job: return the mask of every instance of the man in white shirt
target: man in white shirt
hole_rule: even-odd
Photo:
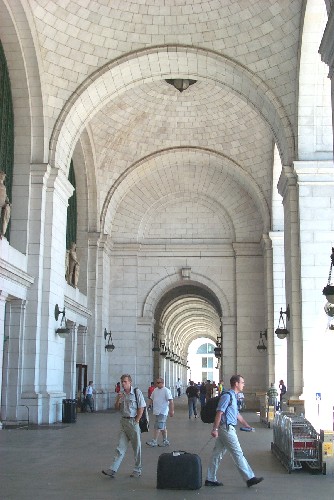
[[[157,386],[152,393],[150,398],[153,404],[153,414],[155,415],[155,419],[153,439],[150,441],[146,442],[146,444],[152,447],[160,446],[164,447],[170,444],[167,438],[167,430],[166,425],[168,414],[173,418],[174,412],[174,403],[172,395],[170,390],[164,386],[164,378],[158,377],[156,382]],[[158,438],[161,431],[163,438],[163,442],[158,445]]]

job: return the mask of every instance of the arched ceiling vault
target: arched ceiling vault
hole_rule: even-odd
[[[184,293],[187,287],[176,287],[173,291],[163,297],[157,307],[155,316],[157,324],[159,339],[165,342],[167,346],[176,353],[186,353],[190,344],[194,339],[202,337],[209,338],[214,341],[221,335],[221,310],[214,297],[199,288],[194,287],[190,287],[188,295]]]

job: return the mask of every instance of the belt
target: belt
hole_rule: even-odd
[[[136,417],[122,416],[122,418],[127,419],[132,419]]]

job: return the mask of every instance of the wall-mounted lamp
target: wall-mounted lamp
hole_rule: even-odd
[[[165,342],[160,341],[160,346],[162,350],[160,351],[160,355],[163,357],[167,357],[168,352],[167,351]]]
[[[267,346],[264,344],[263,337],[267,340],[267,329],[266,329],[262,332],[261,330],[260,332],[260,336],[259,341],[257,346],[257,350],[262,351],[264,351],[263,352],[267,350]]]
[[[56,333],[62,338],[67,338],[70,333],[70,329],[67,327],[67,323],[65,315],[65,306],[62,312],[59,308],[58,304],[55,305],[55,310],[54,314],[56,321],[58,321],[59,315],[62,314],[62,317],[60,327],[56,329]]]
[[[216,358],[221,358],[222,353],[222,349],[221,342],[222,338],[221,336],[217,336],[216,347],[214,349],[214,354]]]
[[[105,346],[105,351],[110,352],[112,352],[115,348],[115,347],[112,341],[112,335],[110,330],[108,333],[105,327],[104,332],[104,338],[107,342],[107,344]],[[108,342],[107,340],[108,337]]]
[[[152,334],[152,338],[153,346],[152,351],[155,352],[159,352],[160,350],[158,338],[158,335],[153,333]]]
[[[287,311],[282,311],[281,307],[279,320],[278,324],[278,328],[274,331],[279,339],[284,339],[289,333],[288,329],[286,327],[283,316],[285,314],[288,321],[290,320],[290,310],[289,303],[286,310]]]
[[[327,310],[330,310],[329,306],[326,311],[326,305],[327,307],[329,302],[329,304],[334,304],[334,286],[331,282],[331,278],[332,270],[334,263],[334,247],[332,247],[332,253],[330,257],[331,258],[331,262],[328,279],[327,285],[323,288],[323,295],[325,295],[328,302],[325,306],[325,311],[328,316],[330,316],[330,314],[328,314]]]
[[[165,81],[176,88],[179,92],[182,92],[188,88],[189,86],[194,84],[195,82],[196,84],[196,80],[188,79],[166,79]]]

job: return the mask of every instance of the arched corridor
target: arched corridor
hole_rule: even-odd
[[[334,320],[323,311],[326,300],[322,292],[327,280],[334,238],[333,209],[334,204],[333,129],[333,2],[322,0],[269,0],[246,0],[231,2],[224,0],[121,0],[47,0],[0,0],[0,210],[0,367],[1,407],[0,422],[20,420],[27,407],[34,424],[59,423],[62,398],[78,398],[87,378],[95,381],[97,410],[107,410],[109,394],[122,373],[130,372],[138,385],[145,386],[160,373],[173,389],[179,377],[185,385],[189,377],[189,347],[194,340],[204,338],[216,345],[218,377],[228,381],[233,372],[245,375],[250,393],[266,390],[273,381],[286,380],[289,398],[305,401],[305,412],[324,428],[333,426],[333,392],[314,375],[326,369],[325,378],[334,378],[332,359]],[[275,334],[281,311],[289,310],[284,339]],[[314,396],[321,390],[323,396],[320,423]]]

